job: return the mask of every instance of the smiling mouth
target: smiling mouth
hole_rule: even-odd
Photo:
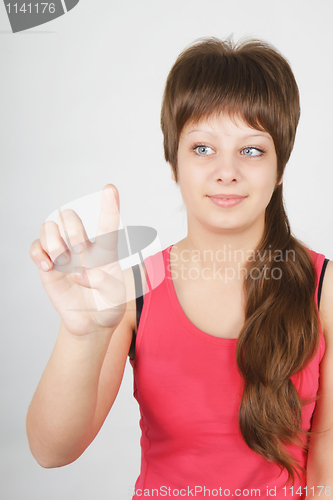
[[[207,197],[216,205],[220,207],[227,208],[232,207],[239,204],[245,199],[247,198],[246,196],[234,195],[227,196],[219,195],[215,195]]]
[[[212,198],[228,200],[229,199],[238,199],[245,198],[246,196],[235,194],[218,194],[214,195],[208,195],[208,197]]]

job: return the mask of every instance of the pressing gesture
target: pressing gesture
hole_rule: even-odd
[[[39,239],[33,242],[30,249],[30,256],[40,269],[40,276],[44,287],[52,303],[59,314],[68,332],[74,335],[83,335],[95,332],[105,328],[115,328],[121,320],[125,311],[126,297],[126,291],[121,268],[118,261],[119,196],[117,189],[110,183],[103,188],[100,214],[96,238],[94,244],[89,240],[82,222],[80,218],[75,211],[67,209],[59,213],[58,224],[52,221],[48,221],[41,226]],[[75,262],[75,266],[69,266],[70,272],[60,272],[59,270],[71,261]],[[76,265],[79,257],[80,265]]]

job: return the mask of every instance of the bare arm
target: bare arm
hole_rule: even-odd
[[[40,465],[47,468],[64,466],[76,460],[91,443],[99,431],[114,401],[119,390],[132,337],[133,319],[133,303],[129,302],[127,311],[118,327],[105,332],[93,333],[83,337],[74,336],[67,332],[63,324],[61,324],[58,337],[52,354],[42,376],[29,408],[27,416],[27,433],[31,452]],[[131,269],[124,272],[130,277]]]
[[[27,416],[27,433],[31,452],[39,464],[44,467],[59,467],[69,464],[78,458],[95,438],[112,406],[119,390],[132,337],[133,319],[133,302],[129,302],[126,313],[117,328],[104,332],[93,333],[83,337],[72,336],[61,323],[57,340],[52,354],[39,383],[30,405]],[[131,280],[130,269],[124,272]]]
[[[31,451],[39,464],[45,467],[57,467],[68,464],[80,456],[97,434],[107,415],[119,390],[130,345],[135,314],[135,295],[132,269],[122,271],[118,262],[117,247],[117,230],[119,226],[119,201],[117,189],[108,184],[103,190],[100,216],[95,244],[89,241],[81,220],[75,212],[68,210],[62,212],[59,223],[47,222],[41,226],[40,239],[33,242],[30,249],[30,256],[40,270],[41,281],[51,301],[61,318],[59,334],[54,349],[34,395],[27,414],[27,433]],[[80,254],[83,272],[80,276],[57,271],[53,266],[59,255],[65,256],[70,263],[75,247]],[[85,259],[90,257],[90,264],[101,249],[105,251],[106,245],[110,255],[110,263],[99,267],[85,267]]]
[[[320,397],[316,404],[312,426],[312,431],[324,431],[317,435],[313,435],[310,440],[307,468],[307,499],[319,498],[320,488],[317,487],[323,486],[327,488],[326,493],[324,488],[320,495],[321,498],[327,498],[327,493],[329,490],[329,495],[333,494],[333,262],[330,261],[327,266],[324,278],[322,292],[320,310],[320,317],[321,323],[325,337],[326,348],[325,353],[320,366],[320,386],[319,391]]]

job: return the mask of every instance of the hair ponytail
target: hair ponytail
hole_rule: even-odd
[[[301,429],[302,405],[309,401],[302,401],[290,377],[299,372],[314,356],[318,348],[319,334],[316,305],[314,300],[315,288],[315,274],[310,255],[300,242],[291,235],[289,223],[283,206],[282,187],[278,185],[266,210],[265,232],[262,240],[255,253],[261,258],[247,264],[247,278],[244,283],[247,299],[245,315],[245,324],[238,339],[236,357],[238,368],[244,380],[244,388],[239,413],[239,424],[244,440],[251,449],[288,471],[288,480],[294,481],[294,474],[299,475],[298,470],[305,471],[288,452],[284,445],[293,443],[305,447],[299,436],[311,434]],[[256,279],[259,262],[261,270],[260,276]],[[272,279],[273,268],[279,279]],[[279,260],[271,259],[274,254],[279,255]]]

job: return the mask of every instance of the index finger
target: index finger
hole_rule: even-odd
[[[102,192],[101,207],[98,223],[96,236],[98,236],[109,233],[116,232],[118,231],[120,218],[119,213],[119,194],[116,187],[111,184],[109,184],[104,187]]]
[[[109,184],[104,187],[102,192],[101,207],[94,246],[94,248],[99,248],[99,255],[102,251],[105,261],[105,251],[107,251],[107,259],[109,263],[118,262],[118,232],[120,219],[119,210],[119,195],[115,185]]]

